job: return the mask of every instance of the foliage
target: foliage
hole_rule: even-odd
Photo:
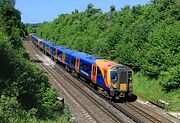
[[[15,97],[7,97],[3,95],[1,95],[0,100],[0,121],[4,123],[17,123],[25,121],[28,122],[30,121],[28,120],[32,118],[31,115],[33,112],[33,108],[32,110],[28,112],[22,109],[20,105],[17,101]]]
[[[27,28],[28,33],[36,33],[37,28],[41,25],[41,23],[29,24],[31,23],[26,23],[25,25]]]
[[[14,7],[16,2],[16,0],[0,0],[0,4],[6,4],[10,5]]]
[[[60,111],[60,102],[56,99],[57,95],[56,91],[51,89],[51,85],[49,84],[47,76],[44,75],[43,71],[36,67],[30,60],[29,56],[26,52],[24,46],[23,48],[23,43],[22,39],[27,35],[26,27],[24,25],[21,21],[20,12],[14,8],[14,6],[7,2],[3,3],[0,0],[0,122],[10,123],[29,122],[38,122],[39,119],[51,119],[57,116]]]
[[[158,79],[162,77],[161,73],[166,72],[170,72],[169,69],[180,65],[179,63],[180,43],[179,45],[180,35],[180,2],[177,0],[152,0],[151,3],[143,6],[138,5],[132,7],[126,6],[119,11],[116,10],[114,5],[110,7],[110,12],[106,13],[103,13],[96,8],[92,4],[88,4],[87,9],[83,12],[79,12],[76,10],[70,14],[65,14],[59,15],[59,17],[52,22],[46,22],[41,25],[37,30],[37,35],[48,40],[54,41],[56,43],[60,45],[65,45],[73,49],[85,52],[90,54],[104,57],[108,59],[113,60],[126,65],[132,68],[136,72],[142,72],[144,76],[147,76],[153,79]],[[175,86],[171,86],[169,87],[164,84],[160,84],[164,88],[171,88],[170,90],[179,89],[179,83],[174,82],[177,80],[171,80]],[[170,77],[172,74],[169,74]]]
[[[155,102],[161,99],[161,100],[165,100],[165,101],[170,104],[166,107],[166,110],[176,111],[180,111],[180,106],[179,108],[180,102],[179,103],[180,93],[180,89],[174,89],[174,90],[167,93],[166,91],[162,91],[162,87],[161,85],[162,79],[157,80],[155,79],[150,79],[150,78],[143,75],[143,73],[139,72],[135,74],[134,73],[133,79],[134,77],[133,90],[134,88],[134,93],[140,97],[146,100],[150,100],[154,102]],[[167,77],[163,77],[163,81],[165,78]]]
[[[20,11],[17,10],[12,6],[8,4],[0,4],[0,30],[4,32],[9,37],[12,44],[15,48],[19,48],[22,47],[23,43],[22,45],[21,37],[25,37],[26,34],[27,36],[27,32],[23,23],[21,22]]]
[[[180,88],[180,66],[176,66],[171,68],[167,71],[162,73],[161,83],[164,88],[166,91],[170,91]]]

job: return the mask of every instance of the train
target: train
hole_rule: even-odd
[[[102,93],[112,98],[129,97],[132,95],[133,88],[132,83],[132,77],[133,73],[132,69],[127,66],[108,60],[104,58],[95,56],[82,52],[75,50],[73,50],[65,46],[59,46],[50,41],[42,39],[33,34],[32,36],[31,34],[32,40],[32,42],[41,50],[55,61],[61,64],[70,71],[74,73],[78,76],[80,76],[84,78],[89,81],[90,81],[91,85],[92,85]]]

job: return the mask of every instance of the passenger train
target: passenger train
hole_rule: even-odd
[[[64,46],[59,46],[49,41],[41,39],[35,35],[32,35],[32,42],[43,51],[54,59],[54,60],[59,62],[64,66],[75,73],[79,76],[81,76],[87,80],[90,80],[91,84],[92,84],[102,92],[106,93],[106,95],[113,98],[122,97],[127,97],[131,96],[132,92],[132,69],[124,65],[99,57],[87,54],[86,53],[73,50]]]

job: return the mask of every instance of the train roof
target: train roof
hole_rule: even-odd
[[[90,55],[86,53],[74,50],[71,49],[64,46],[60,46],[56,45],[55,44],[51,42],[46,40],[42,40],[42,42],[46,44],[46,45],[53,46],[53,48],[56,48],[61,51],[66,53],[67,54],[71,54],[71,56],[80,58],[81,59],[89,63],[93,63],[92,64],[96,63],[96,60],[100,59],[104,59],[104,58],[91,55]],[[37,39],[37,40],[41,38],[37,38],[39,37],[33,35],[33,37]]]
[[[54,47],[61,51],[66,53],[67,54],[71,54],[71,56],[80,58],[81,59],[87,62],[92,63],[92,64],[96,62],[97,59],[104,59],[104,58],[91,55],[87,54],[86,53],[75,50],[73,50],[64,46],[56,46]]]
[[[81,59],[89,63],[93,63],[92,64],[96,62],[97,59],[104,59],[104,58],[91,55],[87,54],[86,53],[75,50],[73,50],[64,46],[57,46],[57,45],[54,47],[61,51],[66,53],[67,54],[71,54],[71,56],[80,58]]]
[[[71,54],[73,55],[71,56],[78,57],[83,60],[87,62],[92,63],[92,64],[96,62],[97,59],[105,59],[100,57],[99,57],[87,54],[83,52],[76,52]]]
[[[75,52],[79,52],[80,51],[73,50],[64,46],[59,46],[57,45],[53,48],[56,48],[61,51],[67,53],[65,54],[70,54]]]
[[[75,53],[80,51],[73,50],[69,48],[64,48],[63,51],[68,54],[70,54]]]
[[[66,47],[62,46],[57,45],[53,47],[59,50],[61,50],[65,48]]]
[[[44,42],[45,44],[50,46],[55,45],[55,44],[49,41],[45,40],[43,40],[43,44]]]
[[[34,35],[32,35],[33,38],[37,40],[40,38]]]

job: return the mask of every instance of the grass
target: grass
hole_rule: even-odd
[[[138,73],[134,74],[133,86],[134,88],[134,93],[138,96],[144,99],[153,101],[155,102],[161,99],[169,103],[169,104],[166,108],[167,110],[172,111],[180,111],[180,89],[175,90],[177,91],[168,92],[168,93],[163,91],[161,85],[159,84],[159,80],[157,80],[153,79],[153,80],[146,77],[141,73]]]

